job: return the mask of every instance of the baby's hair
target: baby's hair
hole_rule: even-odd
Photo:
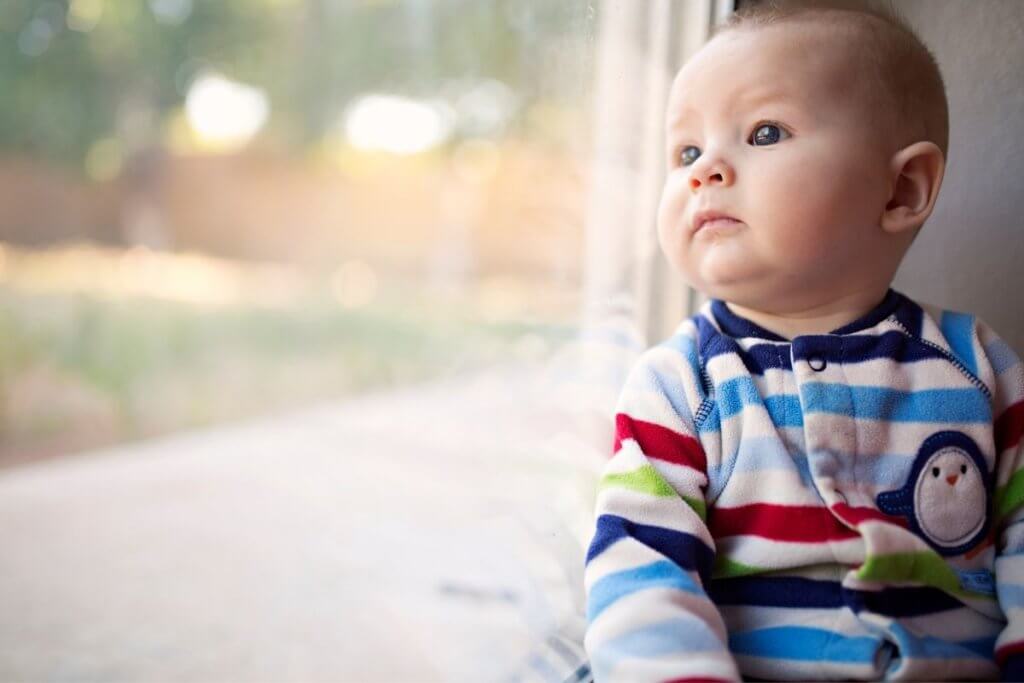
[[[871,80],[865,84],[881,124],[891,128],[899,146],[922,140],[933,141],[946,157],[948,144],[948,106],[942,77],[934,56],[890,3],[849,0],[745,0],[726,23],[716,28],[716,34],[733,30],[755,28],[786,22],[818,22],[849,31],[852,39],[857,41],[861,63],[871,75]]]

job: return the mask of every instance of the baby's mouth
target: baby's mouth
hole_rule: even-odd
[[[742,222],[726,214],[712,211],[698,212],[694,217],[692,234],[696,235],[703,232],[716,233],[729,230]]]
[[[691,233],[695,233],[707,230],[718,231],[725,228],[728,228],[740,222],[739,221],[723,211],[707,208],[694,213],[690,219],[691,225]]]
[[[697,231],[720,228],[724,228],[740,223],[736,219],[724,217],[722,218],[717,218],[704,221],[697,226]]]

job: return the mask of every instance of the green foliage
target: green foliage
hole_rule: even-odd
[[[459,373],[517,358],[517,345],[526,338],[545,339],[549,347],[571,335],[568,327],[522,323],[486,324],[465,316],[446,317],[411,301],[352,311],[340,308],[325,297],[282,309],[257,308],[250,305],[213,309],[140,298],[109,299],[83,294],[35,294],[0,286],[0,435],[0,465],[6,457],[24,455],[49,439],[59,439],[66,451],[97,444],[89,432],[92,415],[109,413],[104,442],[112,442],[301,406],[317,400],[335,399],[370,390]]]
[[[264,89],[271,96],[272,126],[279,138],[301,144],[313,143],[332,127],[346,103],[362,92],[383,90],[436,97],[442,84],[457,79],[497,78],[513,88],[526,104],[541,98],[559,98],[559,88],[551,79],[550,48],[560,37],[583,37],[594,14],[588,2],[561,3],[542,0],[406,0],[345,2],[334,0],[83,0],[86,4],[103,8],[95,24],[84,28],[68,18],[74,0],[4,0],[0,5],[0,92],[4,92],[4,106],[0,108],[0,149],[79,164],[95,141],[117,135],[139,138],[127,140],[128,148],[161,144],[161,130],[171,112],[183,103],[190,82],[200,70],[209,69]],[[167,3],[187,9],[180,21],[161,20],[154,8]],[[577,74],[565,73],[570,83]]]

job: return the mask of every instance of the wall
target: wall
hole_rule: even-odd
[[[1021,300],[1024,282],[1024,185],[1024,80],[1024,3],[1019,0],[988,0],[981,2],[902,0],[896,6],[935,54],[945,79],[950,107],[951,130],[948,165],[942,191],[933,215],[920,234],[898,273],[895,287],[913,297],[945,307],[972,312],[990,324],[1019,354],[1024,355],[1024,305]]]

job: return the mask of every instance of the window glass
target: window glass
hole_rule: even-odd
[[[574,334],[580,306],[597,3],[530,0],[224,0],[5,0],[0,6],[0,206],[0,465],[97,447],[460,374],[499,363],[541,361]]]

